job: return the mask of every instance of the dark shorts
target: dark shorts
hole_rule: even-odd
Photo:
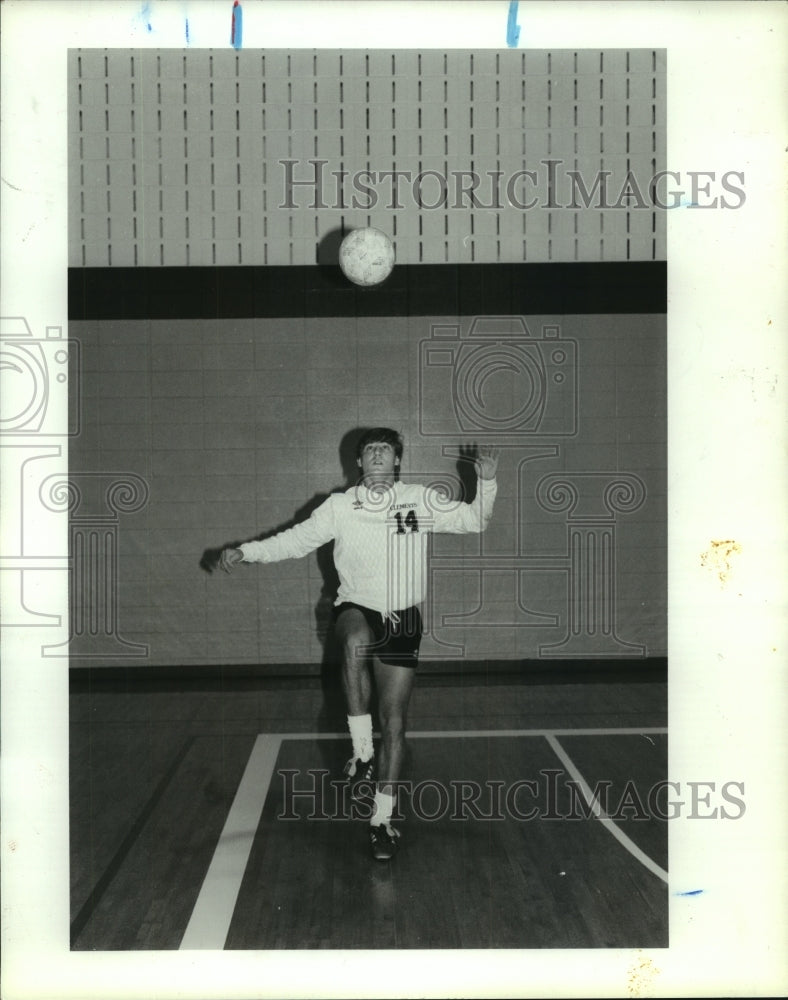
[[[344,602],[334,607],[334,616],[335,622],[343,611],[352,608],[359,610],[364,616],[373,636],[373,642],[368,645],[367,650],[380,659],[382,663],[414,668],[418,667],[418,653],[423,630],[422,620],[419,608],[415,606],[394,612],[399,621],[394,621],[389,617],[384,619],[381,613],[352,602]]]

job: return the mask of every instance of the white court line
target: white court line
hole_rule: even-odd
[[[244,875],[282,741],[349,739],[349,733],[297,733],[258,734],[180,946],[182,950],[220,950],[224,947]],[[584,736],[666,734],[668,729],[659,727],[643,728],[622,727],[618,728],[446,731],[416,731],[408,733],[408,738],[438,738],[545,737],[580,786],[587,799],[591,803],[591,793],[572,761],[566,756],[555,737],[559,735],[580,735]],[[613,828],[611,832],[650,870],[667,881],[667,875],[645,855],[608,819]]]
[[[541,737],[574,735],[583,736],[659,734],[667,734],[667,728],[659,727],[648,728],[638,727],[623,727],[621,728],[585,728],[512,730],[474,730],[446,732],[442,731],[431,731],[409,732],[406,738],[445,737],[498,737],[541,736]]]
[[[232,805],[180,946],[181,949],[204,949],[219,950],[224,947],[243,877],[257,830],[281,743],[278,735],[258,735]]]
[[[561,746],[553,734],[546,737],[549,744],[580,788],[587,802],[594,814],[608,830],[622,845],[626,850],[650,871],[667,884],[669,879],[668,873],[658,865],[635,844],[602,809],[579,771],[572,760]]]
[[[565,728],[505,730],[507,729],[447,731],[408,731],[406,739],[431,738],[457,738],[466,737],[475,738],[498,737],[539,737],[576,735],[582,736],[629,735],[666,735],[669,730],[665,727],[621,727],[619,728]],[[313,733],[296,732],[273,734],[280,740],[308,740],[349,739],[349,733]]]

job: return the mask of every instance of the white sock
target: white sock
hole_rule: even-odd
[[[390,825],[396,799],[394,795],[387,794],[378,790],[375,794],[373,815],[370,821],[370,825],[375,826],[386,825]]]
[[[354,756],[365,762],[370,760],[374,754],[371,714],[352,716],[348,715],[348,725],[352,741]]]

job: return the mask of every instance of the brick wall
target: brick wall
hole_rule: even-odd
[[[458,325],[467,342],[469,318],[427,317],[72,322],[68,334],[82,343],[82,431],[70,444],[71,477],[134,473],[149,485],[148,503],[140,510],[119,516],[117,528],[117,631],[123,642],[147,645],[148,655],[127,660],[142,665],[321,663],[333,580],[330,553],[321,551],[298,561],[242,568],[231,576],[204,573],[199,564],[204,550],[269,531],[305,517],[320,497],[348,482],[348,451],[357,428],[384,423],[400,429],[406,439],[402,479],[458,474],[457,445],[467,440],[499,440],[502,445],[496,511],[486,535],[435,539],[432,581],[431,634],[425,641],[424,658],[516,659],[558,656],[666,655],[666,446],[665,317],[661,315],[527,316],[530,338],[543,346],[542,329],[557,327],[577,385],[561,404],[548,400],[554,433],[541,433],[533,424],[496,434],[460,429],[448,386],[431,380],[427,351],[436,325]],[[514,413],[527,385],[526,370],[493,373],[484,388],[487,415]],[[461,622],[443,623],[450,613],[467,616]]]

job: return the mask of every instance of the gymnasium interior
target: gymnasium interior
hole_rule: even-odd
[[[75,951],[171,950],[664,948],[668,946],[666,235],[649,186],[666,164],[664,50],[381,50],[75,49],[69,52],[69,339],[78,346],[71,382],[68,490],[51,492],[50,503],[69,512],[70,624],[69,653],[71,948]],[[243,567],[230,576],[210,571],[217,550],[303,522],[325,496],[354,484],[356,441],[365,428],[386,425],[403,434],[402,480],[439,485],[455,499],[472,501],[476,486],[468,449],[487,443],[500,448],[496,510],[484,535],[432,537],[425,635],[409,717],[401,850],[390,864],[369,859],[363,814],[349,806],[339,781],[349,746],[331,613],[337,582],[329,544],[300,560]],[[365,226],[387,233],[397,253],[392,274],[370,288],[352,284],[338,266],[344,235]]]

